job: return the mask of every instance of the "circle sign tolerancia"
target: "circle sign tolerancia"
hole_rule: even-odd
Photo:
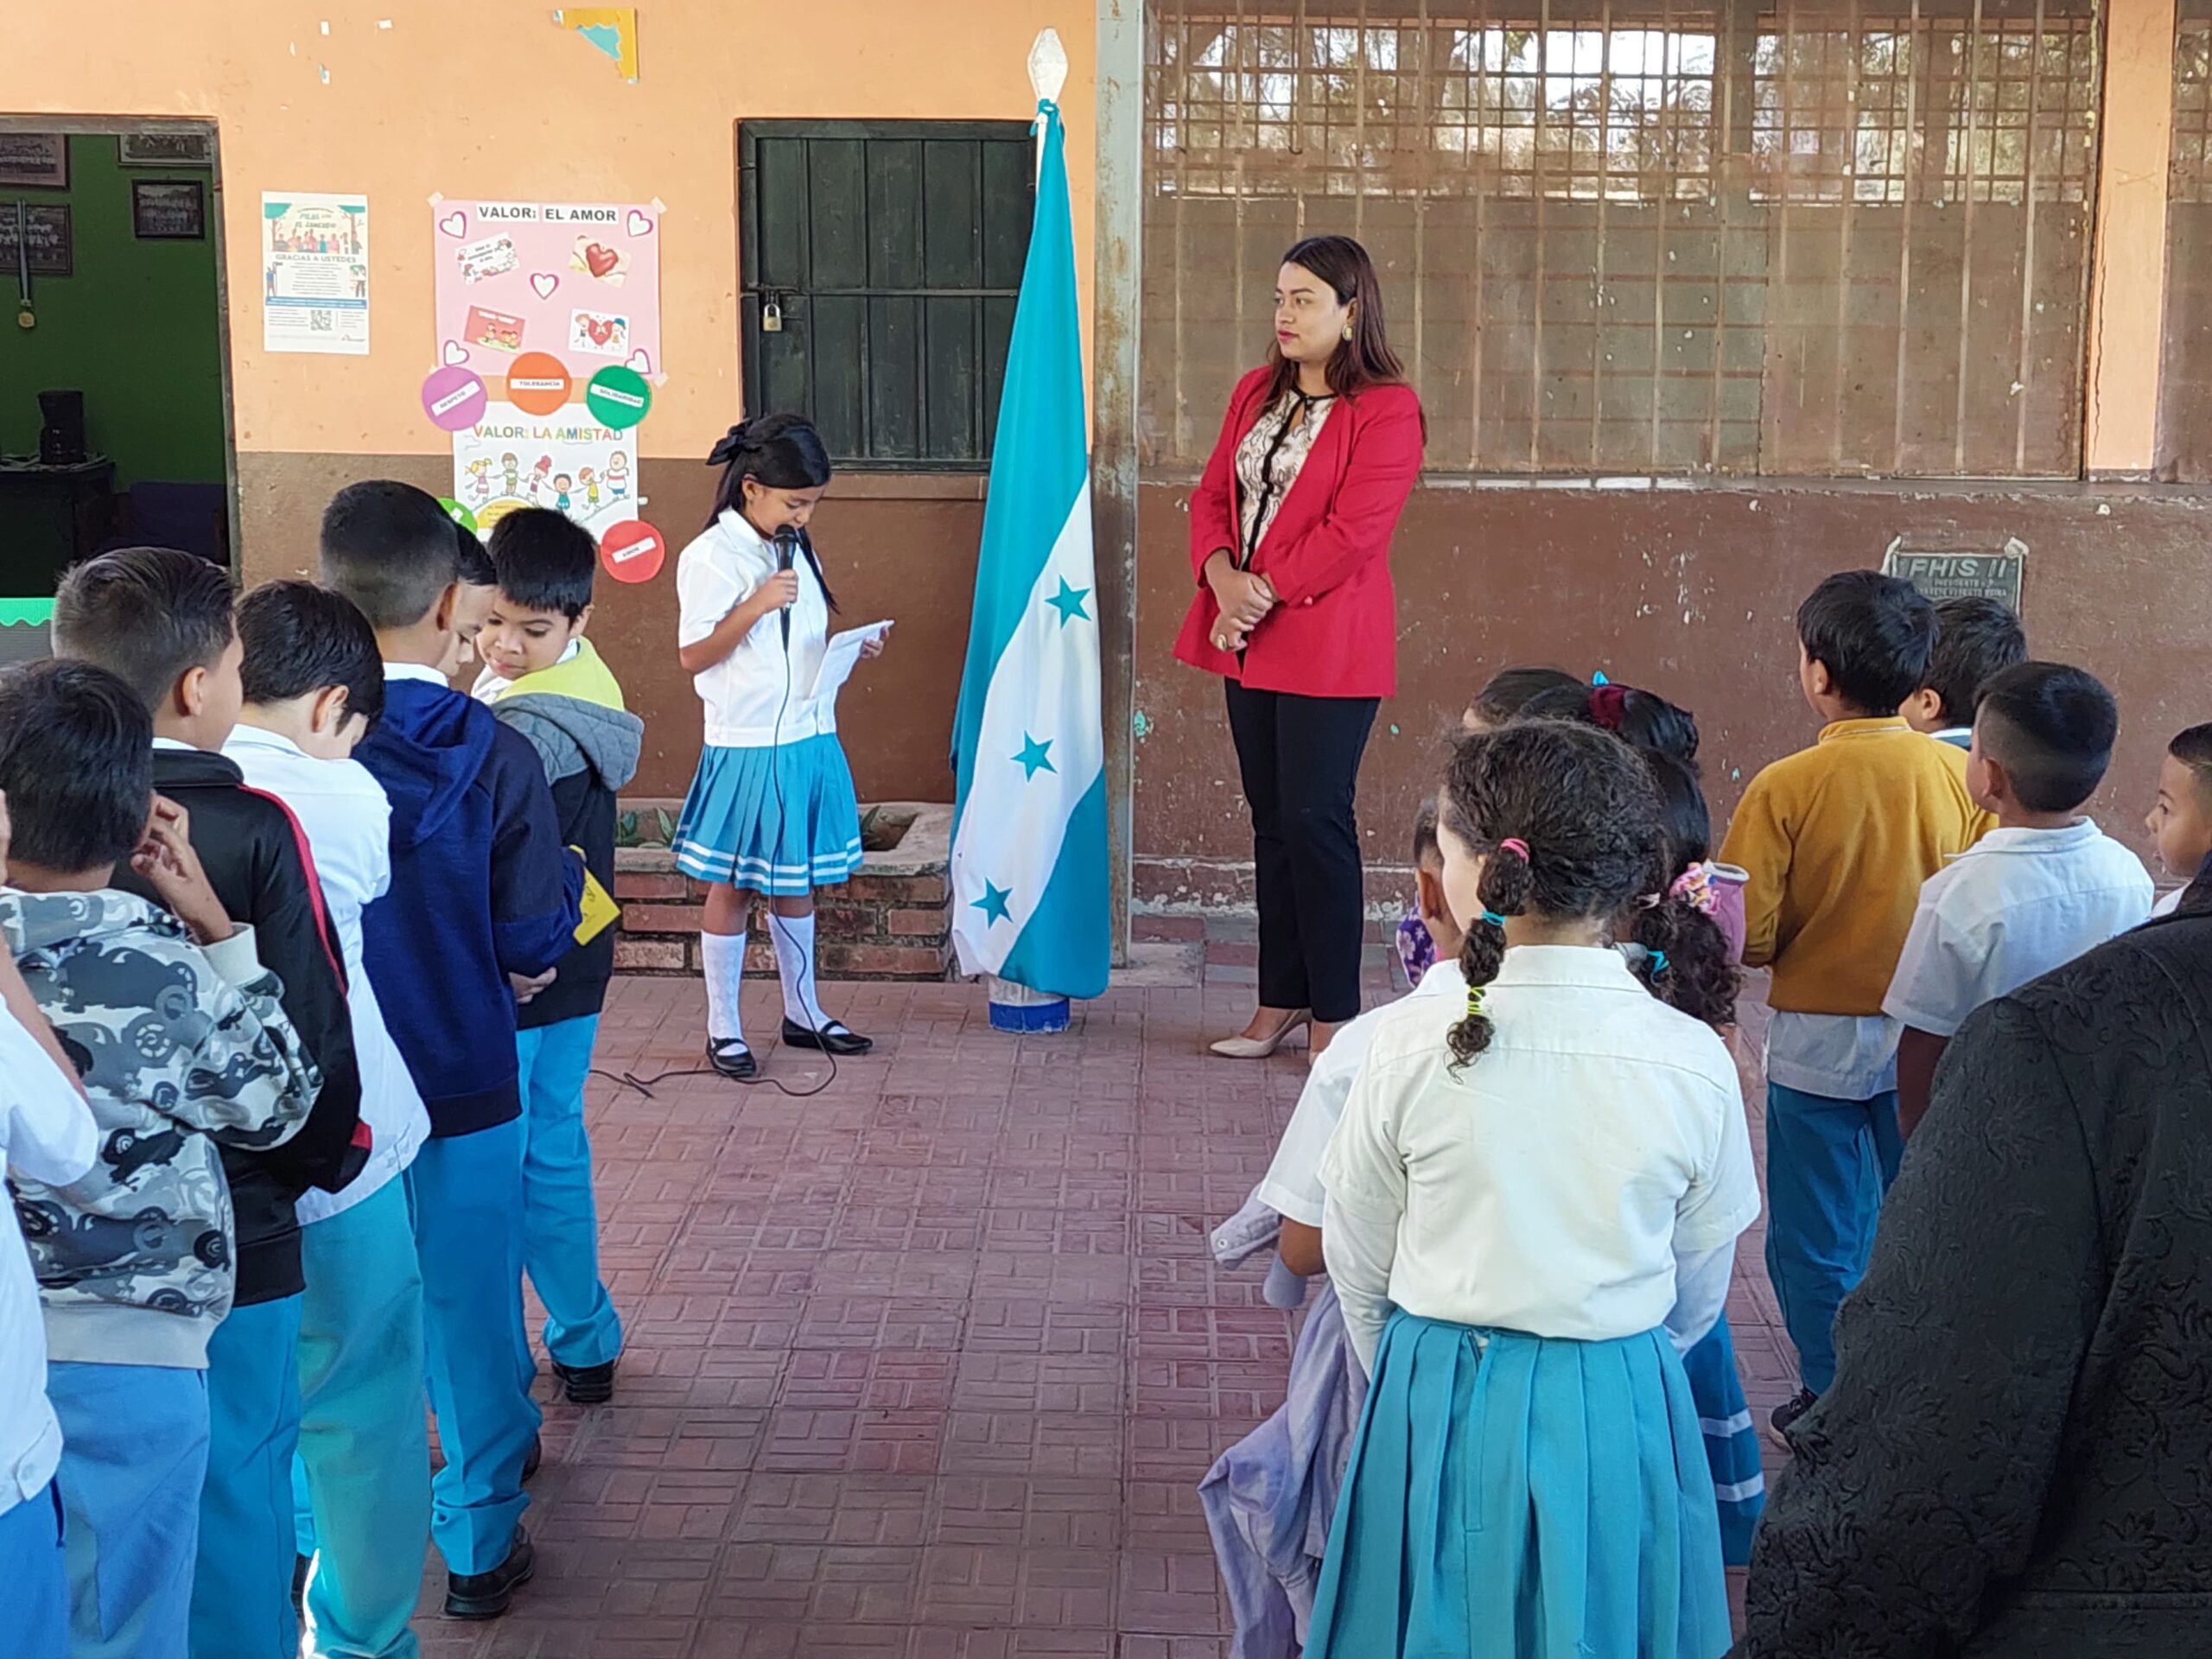
[[[664,539],[655,527],[641,520],[620,523],[610,527],[600,542],[601,562],[610,576],[619,582],[634,584],[651,581],[662,569],[666,552]]]
[[[606,366],[593,375],[586,388],[585,400],[589,414],[603,426],[618,431],[638,426],[650,410],[652,397],[652,386],[638,371],[620,364]]]
[[[508,369],[505,382],[508,402],[528,415],[541,416],[551,415],[569,403],[572,388],[571,375],[560,359],[544,352],[529,352],[517,357]]]
[[[422,385],[422,404],[432,423],[448,432],[466,429],[483,419],[487,403],[487,391],[481,376],[467,365],[448,365],[432,371]]]

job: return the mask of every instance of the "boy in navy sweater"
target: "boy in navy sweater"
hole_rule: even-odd
[[[562,845],[551,795],[531,745],[446,683],[466,630],[454,527],[434,497],[404,483],[374,480],[342,489],[326,509],[320,537],[323,580],[358,605],[376,631],[387,677],[385,717],[353,753],[385,788],[391,805],[391,892],[365,914],[365,957],[391,1031],[429,1111],[432,1136],[409,1173],[423,1283],[430,1393],[446,1462],[433,1483],[433,1535],[448,1565],[448,1615],[468,1619],[499,1617],[534,1567],[522,1483],[540,1421],[514,1357],[522,1341],[524,1141],[510,976],[540,976],[568,953],[579,920],[582,867]]]

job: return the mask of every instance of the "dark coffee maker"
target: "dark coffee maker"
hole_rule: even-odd
[[[39,461],[52,467],[80,464],[88,459],[83,392],[67,390],[41,392],[37,396],[44,418],[39,442]]]

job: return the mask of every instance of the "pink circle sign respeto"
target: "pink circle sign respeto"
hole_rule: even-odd
[[[422,404],[432,423],[447,431],[456,431],[473,426],[481,420],[486,409],[487,391],[480,375],[465,365],[445,365],[431,372],[422,386]]]

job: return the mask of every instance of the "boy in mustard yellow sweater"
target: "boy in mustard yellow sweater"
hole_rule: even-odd
[[[1801,690],[1824,725],[1815,746],[1768,766],[1753,780],[1732,820],[1720,858],[1747,870],[1745,965],[1771,967],[1773,1020],[1768,1041],[1768,1267],[1800,1364],[1802,1391],[1773,1414],[1773,1428],[1785,1433],[1834,1378],[1833,1323],[1837,1306],[1863,1274],[1881,1202],[1901,1156],[1896,1087],[1897,1027],[1881,1010],[1924,882],[1993,825],[1967,791],[1965,752],[1912,730],[1896,711],[1924,684],[1938,629],[1935,607],[1905,581],[1858,570],[1826,580],[1798,610]]]

